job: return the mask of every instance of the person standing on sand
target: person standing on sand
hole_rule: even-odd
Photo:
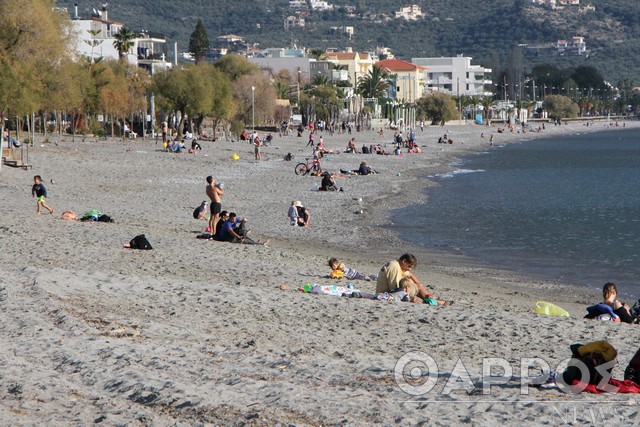
[[[163,121],[162,124],[161,128],[162,132],[162,139],[163,145],[167,143],[168,125],[169,124],[165,121]]]
[[[425,287],[411,271],[417,265],[417,261],[414,255],[406,253],[402,255],[399,259],[388,262],[382,267],[378,276],[376,288],[376,293],[380,294],[385,292],[390,293],[402,288],[401,281],[405,278],[409,278],[417,285],[418,289],[417,295],[424,300],[429,298],[439,305],[448,306],[453,304],[453,301],[435,300]]]
[[[36,211],[37,215],[41,215],[41,208],[43,207],[48,210],[50,214],[54,214],[54,209],[50,208],[46,203],[47,192],[45,187],[41,182],[41,176],[37,174],[34,178],[34,184],[32,187],[32,197],[37,197],[37,209]]]
[[[260,139],[257,135],[254,139],[253,143],[254,145],[254,150],[255,160],[260,161],[261,159],[261,146],[262,144]]]
[[[212,176],[207,176],[206,180],[208,184],[206,187],[206,195],[210,198],[211,202],[210,206],[211,212],[209,220],[209,224],[210,234],[215,235],[216,231],[217,222],[219,218],[221,210],[221,198],[224,194],[223,186],[221,183],[217,184],[215,180]]]

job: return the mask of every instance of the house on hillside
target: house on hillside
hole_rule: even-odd
[[[580,36],[574,36],[569,43],[567,40],[558,40],[553,46],[556,50],[558,54],[562,55],[566,53],[578,55],[587,55],[588,53],[586,46],[586,42],[584,41],[584,37]]]
[[[354,27],[352,26],[338,26],[334,27],[330,27],[329,32],[329,34],[335,35],[338,34],[342,34],[347,35],[350,40],[354,33]]]
[[[421,19],[426,15],[421,12],[421,6],[414,4],[409,5],[404,5],[400,10],[395,12],[395,17],[399,19],[412,20],[416,20]]]
[[[425,73],[424,88],[427,92],[439,92],[454,95],[483,96],[492,96],[491,88],[492,82],[491,76],[492,70],[478,65],[471,65],[472,58],[459,55],[455,57],[412,58],[411,62],[429,68]]]
[[[289,15],[291,16],[287,16],[284,20],[284,29],[287,30],[294,28],[304,28],[305,26],[305,18],[301,16]]]
[[[125,27],[123,23],[109,19],[106,3],[100,11],[95,11],[89,19],[82,19],[77,12],[79,7],[75,6],[71,21],[72,31],[76,36],[72,40],[72,49],[77,57],[85,57],[94,60],[98,58],[114,60],[119,60],[119,53],[114,45],[118,33]],[[134,32],[132,48],[124,55],[127,62],[145,69],[152,74],[171,68],[172,63],[168,62],[165,54],[166,46],[166,38],[160,34],[156,34],[145,31]]]
[[[333,10],[334,6],[330,4],[326,1],[320,0],[310,0],[310,5],[312,10],[317,11],[324,11]]]
[[[235,44],[240,44],[244,43],[244,39],[241,37],[233,34],[229,34],[229,35],[218,36],[216,39],[217,43],[222,44],[230,45]]]
[[[391,75],[391,80],[394,82],[395,90],[390,91],[390,94],[395,93],[395,100],[404,101],[411,103],[415,103],[417,99],[421,98],[424,92],[424,75],[428,70],[427,68],[413,63],[398,59],[385,59],[374,64],[382,68]]]

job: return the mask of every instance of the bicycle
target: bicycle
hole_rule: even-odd
[[[308,174],[313,171],[317,173],[321,169],[319,159],[313,158],[310,162],[309,158],[306,158],[307,162],[305,163],[300,163],[295,166],[295,171],[296,175],[300,175],[304,176]]]

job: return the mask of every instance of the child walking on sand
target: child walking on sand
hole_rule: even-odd
[[[46,203],[46,199],[47,195],[46,189],[41,182],[41,176],[37,174],[34,178],[34,184],[32,188],[32,196],[37,198],[37,209],[36,211],[37,215],[41,215],[41,206],[48,210],[50,214],[54,214],[54,209],[50,208]]]
[[[327,262],[333,271],[329,274],[331,278],[339,278],[343,277],[350,280],[365,280],[370,281],[377,280],[378,275],[371,275],[367,276],[361,273],[356,270],[351,268],[345,267],[344,263],[340,263],[336,258],[332,258]]]

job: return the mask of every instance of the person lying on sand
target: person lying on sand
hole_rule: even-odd
[[[402,288],[401,280],[405,278],[409,278],[414,282],[418,289],[417,296],[425,302],[434,305],[434,301],[438,305],[448,306],[453,304],[453,301],[438,300],[434,299],[432,294],[428,292],[426,288],[411,271],[417,265],[417,261],[414,255],[410,254],[404,254],[397,260],[387,262],[381,269],[377,280],[376,293],[382,293],[387,292],[392,293],[398,289]]]
[[[377,280],[378,275],[365,275],[352,268],[345,267],[344,263],[340,263],[336,258],[330,258],[328,262],[329,267],[332,269],[330,276],[332,278],[341,278],[343,277],[350,280],[366,280],[368,281]]]

